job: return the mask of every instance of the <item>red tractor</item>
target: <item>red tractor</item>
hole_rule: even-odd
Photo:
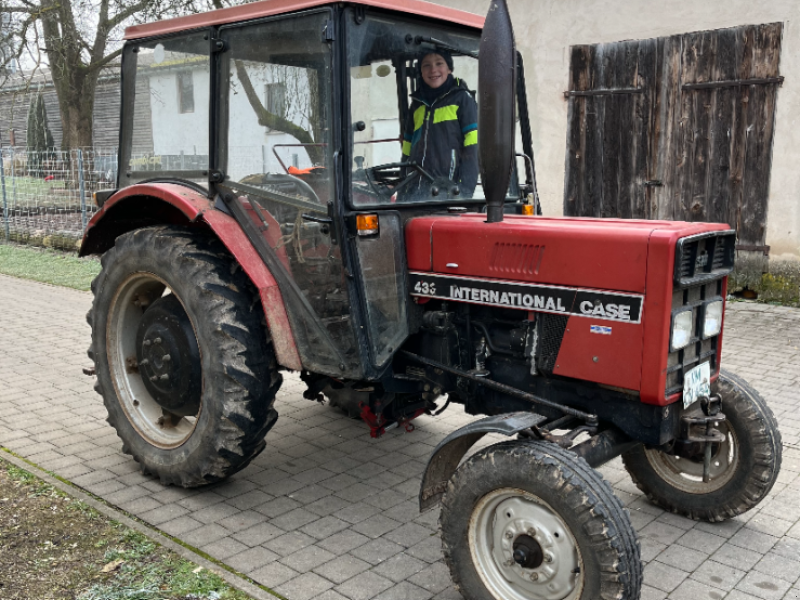
[[[192,487],[219,481],[242,469],[265,448],[265,437],[279,415],[274,403],[284,371],[299,371],[309,400],[323,399],[363,418],[373,436],[454,403],[482,418],[447,436],[436,449],[423,475],[419,499],[422,510],[440,504],[444,555],[456,584],[468,600],[639,598],[642,575],[639,546],[626,510],[594,468],[619,455],[636,484],[660,507],[690,518],[720,522],[758,505],[774,485],[781,462],[780,434],[770,408],[746,382],[719,369],[727,278],[733,267],[735,233],[723,224],[539,217],[524,75],[504,1],[494,0],[487,19],[416,0],[271,0],[127,29],[123,53],[120,164],[116,190],[97,195],[100,208],[86,231],[81,254],[102,254],[102,271],[93,283],[91,356],[111,423],[142,470],[169,484]],[[481,176],[472,190],[465,174],[434,172],[427,153],[415,158],[403,144],[438,123],[462,118],[473,101],[478,106],[478,133],[464,136],[464,147],[477,141]],[[462,110],[423,100],[419,66],[430,53],[449,57],[448,67],[464,89]],[[489,432],[508,439],[466,455]],[[467,87],[478,83],[477,101]]]

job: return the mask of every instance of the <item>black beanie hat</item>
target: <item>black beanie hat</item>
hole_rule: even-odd
[[[437,48],[437,49],[426,51],[420,54],[418,61],[418,65],[421,73],[421,66],[423,59],[427,56],[431,54],[437,54],[441,56],[445,61],[450,71],[454,71],[454,65],[453,58],[451,53],[445,50]]]

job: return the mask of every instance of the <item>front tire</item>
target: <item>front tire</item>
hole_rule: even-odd
[[[102,258],[102,270],[92,284],[94,300],[87,319],[93,331],[89,356],[94,360],[97,377],[96,389],[103,397],[109,421],[123,441],[123,451],[133,456],[144,473],[155,475],[165,484],[195,487],[219,481],[244,468],[265,448],[264,437],[279,416],[272,406],[281,380],[257,295],[245,273],[217,239],[201,231],[170,227],[150,227],[123,234]]]
[[[467,600],[594,600],[598,598],[639,599],[642,580],[642,570],[638,541],[627,513],[606,482],[582,458],[552,443],[515,441],[496,444],[474,454],[453,475],[446,490],[440,519],[445,560],[456,585]]]
[[[781,439],[776,420],[763,398],[741,378],[723,370],[712,388],[712,393],[720,395],[723,412],[727,418],[719,428],[727,440],[718,446],[712,459],[709,482],[703,483],[703,462],[671,455],[658,449],[648,449],[640,445],[622,455],[623,462],[634,482],[654,504],[669,511],[692,519],[718,522],[732,518],[749,510],[763,500],[772,488],[779,473],[782,455]]]

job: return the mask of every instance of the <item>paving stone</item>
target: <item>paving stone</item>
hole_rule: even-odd
[[[390,579],[395,582],[399,582],[407,579],[413,575],[418,573],[429,564],[406,554],[402,553],[389,558],[373,568],[373,572]]]
[[[368,542],[369,538],[351,530],[343,530],[325,539],[318,541],[316,544],[336,554],[340,554],[348,552]]]
[[[246,510],[261,506],[273,499],[274,497],[260,490],[253,490],[253,491],[231,498],[226,502],[229,504],[240,510]]]
[[[201,548],[208,544],[215,542],[225,537],[229,536],[231,532],[218,524],[204,524],[204,525],[181,536],[182,541],[194,547]]]
[[[737,583],[736,589],[741,591],[766,600],[777,600],[783,598],[786,593],[791,587],[791,583],[756,571],[745,574],[744,578]]]
[[[409,582],[405,581],[395,585],[387,590],[376,596],[376,600],[428,600],[433,594],[429,591],[417,586]]]
[[[644,571],[644,579],[648,585],[652,586],[666,592],[670,592],[676,588],[690,573],[680,570],[657,561],[652,561],[645,566]]]
[[[308,535],[295,531],[277,537],[264,543],[265,547],[275,552],[281,556],[287,556],[309,545],[313,544],[316,540]]]
[[[188,516],[183,516],[159,525],[159,529],[173,536],[181,536],[189,532],[202,526],[204,524]]]
[[[452,585],[450,573],[446,565],[442,561],[428,565],[423,569],[409,578],[410,582],[434,594],[438,594]]]
[[[683,571],[692,572],[704,562],[708,557],[705,553],[696,551],[676,544],[667,547],[664,551],[660,553],[656,559],[658,561]]]
[[[426,539],[431,536],[430,530],[422,526],[415,523],[407,523],[387,533],[384,537],[401,545],[406,547],[410,547]]]
[[[247,573],[252,579],[268,587],[273,588],[299,575],[294,570],[278,562],[273,562],[261,567]]]
[[[336,557],[336,554],[312,544],[288,556],[281,558],[280,562],[301,573],[311,571],[319,566],[332,560]]]
[[[326,579],[314,573],[305,573],[278,586],[275,591],[294,600],[309,600],[318,598],[321,593],[332,588],[334,584]]]
[[[237,532],[232,537],[238,541],[248,546],[255,546],[263,544],[271,540],[284,534],[284,531],[268,522],[261,522],[253,526]]]
[[[299,530],[317,539],[325,539],[338,532],[348,528],[350,524],[342,520],[332,516],[327,516],[306,525]]]
[[[691,574],[691,578],[711,586],[727,591],[733,589],[740,579],[745,575],[745,571],[741,570],[710,560],[708,560]]]
[[[248,546],[230,537],[225,537],[208,544],[204,545],[203,550],[207,554],[223,561],[234,555],[238,554],[247,550]]]
[[[337,584],[339,584],[369,569],[371,565],[365,561],[361,560],[350,554],[337,557],[322,565],[314,568],[314,572]]]
[[[762,558],[763,554],[752,550],[736,546],[731,543],[723,546],[711,556],[712,560],[742,570],[749,570]]]
[[[677,543],[684,547],[690,548],[697,551],[710,555],[726,542],[725,538],[696,529],[691,529],[678,539]]]
[[[763,554],[769,551],[778,541],[777,537],[756,531],[747,527],[743,527],[735,534],[730,539],[730,543],[737,546],[755,551]]]
[[[344,583],[333,588],[338,592],[351,600],[369,600],[394,585],[392,581],[372,572],[368,571],[357,575]]]
[[[691,579],[686,579],[669,595],[669,600],[697,600],[701,599],[708,600],[720,600],[725,596],[724,592],[716,588],[712,587]]]
[[[376,565],[404,550],[402,546],[384,538],[381,538],[371,541],[351,551],[351,554],[373,565]]]
[[[230,556],[226,561],[227,564],[244,573],[251,573],[279,559],[278,555],[262,546],[258,546],[243,551],[237,554]],[[270,587],[270,582],[261,582]],[[276,585],[282,582],[272,582]]]

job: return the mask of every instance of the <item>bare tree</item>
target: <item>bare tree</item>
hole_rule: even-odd
[[[102,70],[112,64],[120,55],[122,32],[125,25],[155,20],[224,6],[222,0],[0,0],[0,14],[7,15],[0,38],[0,46],[11,50],[0,53],[3,61],[0,68],[7,67],[15,59],[34,74],[42,67],[48,67],[56,90],[63,129],[62,149],[66,149],[91,146],[93,140],[92,121],[96,85]]]

